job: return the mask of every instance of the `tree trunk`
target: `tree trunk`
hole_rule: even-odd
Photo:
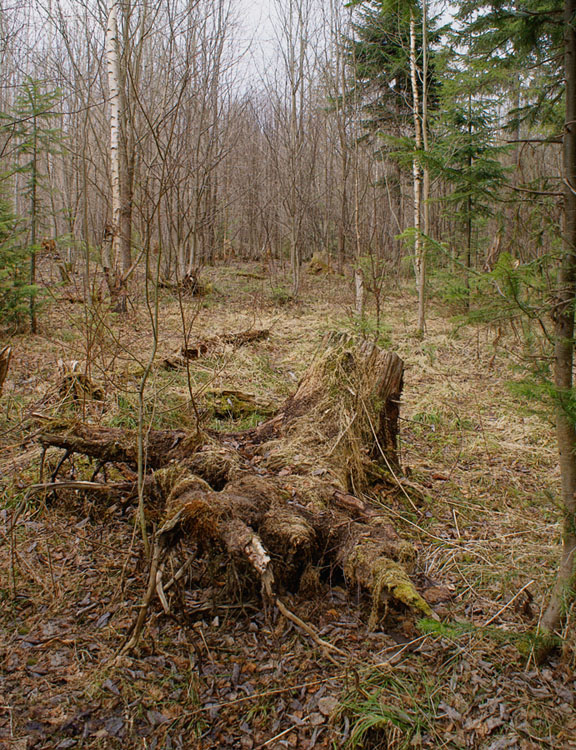
[[[557,391],[557,435],[561,475],[563,520],[562,529],[563,548],[559,571],[548,606],[541,620],[541,630],[550,637],[562,627],[576,591],[576,432],[570,410],[573,395],[574,317],[574,302],[576,298],[576,31],[573,24],[576,13],[576,0],[566,0],[564,17],[565,31],[565,59],[566,105],[564,139],[564,241],[563,256],[558,279],[558,304],[555,321],[555,384]],[[554,644],[549,640],[540,650],[539,657],[544,658]]]
[[[354,272],[355,284],[355,297],[356,313],[359,319],[362,320],[364,313],[365,290],[364,281],[364,275],[362,270],[360,267],[356,267]]]
[[[32,151],[31,170],[30,177],[31,181],[30,204],[31,229],[30,238],[31,247],[30,252],[30,284],[32,288],[36,283],[36,257],[38,236],[38,126],[36,114],[32,119]],[[33,334],[37,334],[37,314],[35,297],[35,293],[33,290],[30,295],[29,305],[31,328]]]
[[[414,240],[414,259],[418,296],[418,331],[423,333],[424,325],[425,259],[425,255],[422,238],[421,225],[422,185],[422,172],[418,158],[415,154],[413,160],[414,224],[415,235]],[[410,25],[410,68],[413,105],[413,113],[415,144],[415,150],[420,151],[422,147],[422,129],[421,125],[416,52],[416,28],[414,14],[411,10]]]
[[[2,395],[3,387],[8,374],[9,367],[10,363],[12,350],[10,346],[4,346],[0,351],[0,396]]]
[[[111,179],[111,221],[107,230],[109,246],[104,245],[103,258],[103,266],[110,293],[117,311],[127,312],[127,279],[131,264],[131,241],[132,199],[131,178],[126,147],[126,134],[125,99],[120,64],[118,18],[119,0],[109,0],[106,36],[106,53],[108,77],[109,103],[109,126],[110,146],[109,150]]]
[[[109,273],[113,273],[119,253],[121,212],[120,161],[121,115],[120,78],[118,52],[118,0],[109,0],[108,7],[108,16],[106,34],[106,53],[108,80],[109,108],[109,129],[110,147],[109,151],[111,178],[111,220],[109,228],[110,245],[109,252],[103,260],[104,267]]]
[[[426,161],[423,168],[423,190],[422,194],[423,224],[424,237],[422,242],[421,251],[420,274],[418,288],[418,330],[422,335],[425,331],[426,315],[427,260],[427,244],[430,231],[430,207],[429,203],[430,187],[430,173]],[[425,154],[429,151],[428,134],[428,53],[427,0],[422,1],[422,53],[423,57],[422,72],[422,140],[423,150]]]

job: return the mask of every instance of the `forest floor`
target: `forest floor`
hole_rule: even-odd
[[[341,580],[326,580],[314,593],[285,595],[292,611],[349,656],[328,659],[311,638],[275,612],[264,614],[258,592],[242,590],[225,561],[219,569],[192,566],[193,585],[179,592],[180,604],[168,617],[156,601],[137,653],[116,657],[146,588],[147,569],[133,507],[124,512],[74,492],[63,498],[26,490],[40,480],[40,448],[34,438],[49,419],[76,419],[125,428],[137,426],[139,384],[153,345],[149,310],[141,297],[124,316],[70,302],[81,291],[55,286],[40,315],[40,334],[13,336],[13,361],[0,403],[0,670],[0,748],[187,748],[484,748],[576,748],[576,648],[573,620],[564,651],[540,669],[532,660],[529,637],[553,580],[559,556],[558,482],[553,426],[508,385],[522,377],[518,367],[523,346],[518,326],[459,325],[450,309],[433,301],[425,338],[415,336],[415,301],[410,290],[391,285],[383,291],[380,342],[398,352],[407,364],[401,416],[401,460],[408,477],[408,493],[385,501],[398,531],[418,547],[418,576],[448,589],[452,599],[437,606],[443,627],[420,624],[411,616],[384,618],[372,633],[367,628],[369,606]],[[282,286],[262,267],[235,264],[203,272],[213,289],[206,297],[182,301],[162,289],[159,310],[159,347],[144,395],[146,423],[155,427],[194,428],[196,416],[189,397],[191,388],[200,411],[206,411],[206,391],[218,387],[248,391],[269,404],[281,404],[320,349],[325,332],[340,330],[373,335],[373,310],[362,327],[353,320],[351,282],[337,275],[305,276],[301,302],[292,303]],[[228,345],[191,362],[189,371],[162,367],[183,345],[183,320],[191,323],[191,339],[269,327],[270,338],[238,348]],[[63,390],[62,370],[76,360],[102,388],[101,399],[81,404]],[[61,466],[60,478],[90,479],[89,461],[77,457]],[[221,430],[253,426],[262,416],[258,411],[238,419],[219,419]],[[61,456],[51,448],[43,468],[45,480]]]

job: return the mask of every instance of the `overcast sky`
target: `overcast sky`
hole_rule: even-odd
[[[241,28],[237,39],[250,48],[244,57],[245,67],[249,78],[253,80],[261,79],[274,63],[276,58],[278,41],[278,19],[276,13],[276,0],[236,0]],[[453,13],[449,0],[429,0],[428,6],[431,15],[440,15],[441,24],[449,23]]]

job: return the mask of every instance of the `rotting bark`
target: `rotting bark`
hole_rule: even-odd
[[[3,387],[8,374],[10,363],[11,358],[12,350],[10,346],[4,346],[0,351],[0,396],[2,395]]]
[[[251,330],[230,334],[225,334],[215,337],[202,339],[188,344],[181,352],[182,356],[187,359],[196,359],[202,356],[220,346],[228,344],[239,347],[249,343],[257,342],[268,338],[270,332],[267,328],[262,330]]]
[[[239,419],[256,413],[265,416],[271,415],[275,410],[268,401],[257,397],[253,394],[244,392],[236,389],[224,388],[211,388],[204,391],[202,395],[207,406],[214,418],[221,419]]]
[[[415,559],[415,548],[399,536],[388,519],[385,508],[360,498],[375,483],[391,483],[400,467],[396,447],[403,364],[397,355],[370,345],[354,347],[345,342],[332,342],[302,379],[294,395],[287,399],[275,416],[255,428],[231,435],[213,432],[191,435],[176,431],[150,431],[147,452],[150,471],[148,497],[162,519],[155,540],[148,592],[143,607],[147,607],[155,591],[163,595],[161,562],[180,538],[195,544],[199,555],[223,554],[236,562],[241,573],[260,581],[264,601],[288,611],[276,596],[281,589],[296,591],[304,574],[312,570],[339,570],[349,583],[368,593],[372,603],[371,625],[375,625],[393,602],[426,614],[433,614],[408,577]],[[45,447],[54,446],[134,467],[136,459],[136,437],[126,431],[78,425],[69,430],[42,434],[40,441]],[[134,645],[145,618],[140,617],[129,645]]]
[[[95,383],[84,373],[79,368],[79,364],[76,360],[69,363],[59,360],[58,367],[62,375],[60,381],[59,390],[64,399],[79,402],[85,402],[86,400],[103,401],[104,397],[104,387]]]
[[[185,296],[198,297],[204,296],[209,293],[210,286],[205,284],[200,280],[198,270],[192,269],[184,274],[178,281],[174,282],[163,278],[159,283],[160,287]]]

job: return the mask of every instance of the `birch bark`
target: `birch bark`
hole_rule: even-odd
[[[103,261],[104,271],[110,277],[115,276],[120,250],[121,192],[120,179],[120,160],[121,114],[120,77],[118,34],[118,10],[119,0],[108,0],[108,13],[106,33],[106,53],[109,100],[109,149],[111,184],[111,220],[108,230],[109,242],[104,244]],[[113,282],[109,281],[109,286],[113,286]]]

